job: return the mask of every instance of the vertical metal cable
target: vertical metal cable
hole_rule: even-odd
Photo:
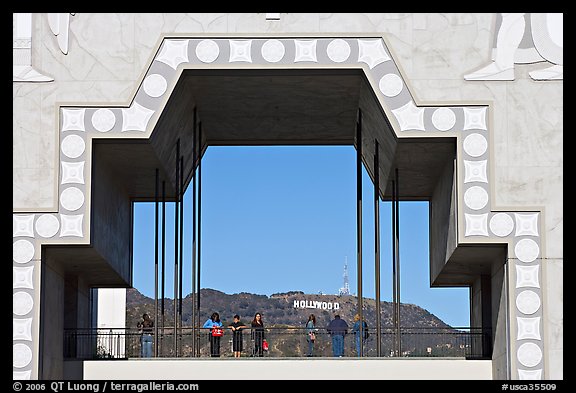
[[[356,164],[357,203],[357,292],[358,313],[360,318],[360,340],[362,340],[363,334],[363,307],[362,284],[362,113],[359,108],[358,115],[358,119],[356,131],[356,143],[357,147]],[[363,356],[363,345],[360,345],[360,350],[359,357]]]
[[[193,147],[192,170],[192,256],[191,279],[191,303],[192,313],[191,317],[192,333],[192,357],[196,357],[196,298],[196,230],[196,162],[197,158],[196,156],[197,142],[196,138],[197,112],[196,107],[194,108],[193,127]]]
[[[380,276],[380,220],[379,203],[380,199],[379,192],[379,145],[377,140],[375,140],[374,149],[375,149],[374,158],[374,213],[375,235],[375,288],[376,322],[376,347],[377,357],[381,357],[381,321]]]
[[[174,356],[178,357],[177,344],[177,311],[178,289],[178,275],[179,271],[178,266],[178,222],[179,214],[178,216],[179,200],[179,162],[178,158],[180,155],[180,139],[178,139],[176,144],[175,167],[175,174],[174,181],[175,193],[174,206],[175,210],[174,215],[174,221],[175,225],[174,234],[174,280],[173,284],[174,288],[173,309],[173,344]]]
[[[162,348],[165,330],[164,331],[165,323],[165,279],[166,281],[165,272],[165,238],[166,216],[165,212],[166,200],[166,194],[165,189],[166,183],[164,179],[162,182],[162,223],[161,246],[161,254],[162,252],[161,261],[161,302],[162,328],[160,342],[160,354],[162,354]]]
[[[198,217],[198,226],[197,230],[198,236],[197,267],[197,318],[198,328],[200,329],[201,292],[201,220],[201,216],[202,178],[202,124],[200,121],[198,131],[199,135],[198,154],[198,211],[197,215]],[[198,334],[197,339],[197,344],[196,349],[199,357],[200,343],[200,337]]]
[[[391,203],[392,213],[391,217],[392,225],[392,232],[391,230],[392,238],[392,281],[393,289],[392,313],[393,331],[394,331],[393,338],[393,350],[394,356],[398,356],[397,347],[397,343],[398,339],[397,334],[397,310],[396,303],[397,305],[396,276],[396,240],[396,202],[395,204],[396,196],[396,191],[395,182],[396,181],[392,180],[392,194]]]
[[[400,283],[401,279],[400,268],[400,236],[399,203],[399,184],[398,167],[395,170],[395,175],[396,197],[395,201],[396,205],[396,213],[395,217],[396,223],[395,240],[396,244],[395,248],[396,256],[395,260],[396,264],[396,290],[397,294],[396,297],[397,301],[396,305],[397,309],[397,338],[398,336],[397,346],[398,356],[402,356],[401,346],[402,348],[401,329],[401,298]]]
[[[179,221],[180,225],[179,234],[179,286],[178,314],[179,326],[179,344],[178,353],[181,353],[182,337],[182,307],[183,285],[183,263],[184,265],[183,256],[183,225],[184,215],[183,217],[184,203],[183,179],[184,165],[183,156],[180,156],[180,168],[179,191],[180,217]]]
[[[155,170],[155,226],[154,236],[155,248],[154,264],[155,278],[154,291],[155,305],[154,328],[154,356],[158,358],[158,325],[159,321],[158,304],[158,272],[159,274],[158,257],[159,248],[158,239],[159,213],[159,170],[157,167]]]

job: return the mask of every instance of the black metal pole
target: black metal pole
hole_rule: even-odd
[[[358,119],[356,131],[356,142],[357,146],[356,165],[357,202],[357,292],[357,302],[358,312],[360,319],[360,342],[362,345],[363,330],[363,309],[362,286],[362,113],[359,108],[358,115]],[[363,345],[360,346],[360,352],[358,356],[363,357]]]
[[[196,357],[196,298],[196,276],[196,209],[196,151],[197,147],[196,136],[196,126],[197,112],[195,106],[194,110],[193,125],[193,147],[192,170],[192,249],[191,284],[191,305],[192,313],[191,317],[192,331],[192,351],[191,353],[192,357]]]
[[[394,356],[398,356],[397,349],[397,339],[398,341],[396,325],[397,327],[397,310],[396,305],[397,301],[396,282],[396,241],[395,243],[396,235],[396,202],[395,204],[396,194],[395,182],[396,181],[392,180],[392,197],[391,201],[392,215],[392,259],[393,301],[392,302],[392,310],[393,332],[394,330],[393,338],[393,350]]]
[[[182,337],[182,308],[183,286],[183,223],[184,215],[183,217],[184,203],[183,179],[184,165],[183,156],[180,156],[180,182],[179,186],[180,212],[180,216],[179,255],[179,269],[180,267],[179,276],[179,301],[178,310],[179,328],[180,330],[179,335],[180,339],[179,344],[179,353],[181,353]]]
[[[166,183],[164,179],[162,182],[162,223],[161,246],[161,254],[162,252],[161,261],[161,300],[162,330],[160,344],[160,354],[162,354],[162,345],[164,337],[165,317],[165,257],[165,231],[166,223],[165,216],[166,218],[165,209],[165,189]]]
[[[202,123],[199,121],[198,132],[198,181],[198,224],[197,233],[198,237],[197,266],[197,307],[197,315],[198,329],[200,329],[201,292],[201,214],[202,210],[201,208],[202,186],[202,169],[201,165],[202,161]],[[197,340],[197,344],[196,349],[199,357],[200,343],[200,336],[198,333]]]
[[[155,306],[154,329],[154,337],[155,341],[154,350],[154,356],[158,358],[158,323],[159,319],[158,308],[158,268],[159,270],[158,261],[158,257],[159,247],[158,240],[159,210],[159,170],[157,167],[155,170],[155,230],[154,234],[155,246],[155,261],[154,265],[155,269],[155,283],[154,288]]]
[[[173,319],[173,346],[175,357],[178,357],[177,344],[177,311],[178,289],[178,272],[179,274],[178,264],[178,216],[179,184],[179,162],[178,158],[180,155],[180,141],[178,138],[176,145],[175,168],[175,176],[174,180],[175,194],[174,206],[175,210],[174,217],[175,226],[174,233],[174,280],[173,287],[174,285],[173,314],[174,318]]]
[[[395,199],[396,207],[396,213],[395,217],[396,221],[396,236],[395,240],[396,244],[395,248],[396,254],[396,278],[397,282],[396,286],[397,296],[397,304],[396,302],[397,310],[397,333],[398,339],[397,344],[397,348],[399,356],[403,355],[401,351],[402,346],[401,337],[401,314],[400,277],[400,239],[399,234],[400,230],[399,225],[399,184],[398,167],[395,170],[396,201]]]
[[[375,140],[374,167],[374,209],[375,231],[375,292],[376,314],[376,347],[377,357],[381,357],[381,319],[380,278],[380,222],[379,203],[380,199],[379,194],[379,145],[377,140]]]

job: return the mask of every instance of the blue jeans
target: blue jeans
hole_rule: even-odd
[[[333,335],[332,336],[332,346],[333,356],[336,357],[344,356],[344,335],[335,334]]]
[[[360,356],[361,342],[363,347],[365,343],[365,340],[361,340],[360,334],[358,333],[356,333],[355,336],[356,346],[356,350],[357,356]]]
[[[308,349],[307,356],[310,357],[313,355],[314,343],[315,342],[310,339],[311,338],[307,338],[308,344]]]
[[[141,339],[140,337],[141,345],[141,357],[152,357],[152,352],[153,342],[152,335],[150,334],[142,334]]]

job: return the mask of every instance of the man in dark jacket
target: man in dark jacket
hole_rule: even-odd
[[[331,335],[332,341],[332,349],[334,357],[343,357],[344,353],[344,337],[347,333],[348,325],[345,321],[340,318],[340,315],[336,314],[332,320],[327,327],[327,332]]]

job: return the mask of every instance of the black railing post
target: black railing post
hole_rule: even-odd
[[[202,186],[202,169],[201,165],[202,161],[202,122],[199,122],[198,129],[198,178],[198,226],[197,230],[198,234],[197,266],[197,278],[196,282],[197,286],[197,321],[199,332],[197,339],[197,347],[198,355],[199,357],[200,343],[200,321],[201,299],[201,295],[200,291],[201,287],[201,214],[202,210],[201,208]]]
[[[398,168],[396,168],[395,173],[395,181],[396,191],[395,193],[396,197],[395,201],[396,205],[395,225],[396,229],[395,234],[395,239],[396,245],[395,249],[396,255],[395,259],[396,265],[396,281],[397,301],[396,305],[397,309],[397,337],[398,335],[397,346],[398,356],[402,356],[402,348],[401,325],[401,306],[400,275],[400,237],[399,204],[399,183]]]
[[[377,140],[375,140],[374,149],[375,147],[374,160],[374,213],[375,235],[375,295],[376,317],[376,347],[377,357],[381,357],[381,314],[380,283],[380,222],[379,203],[380,199],[379,192],[380,194],[379,185],[379,145]]]
[[[166,223],[166,208],[165,210],[166,202],[166,196],[165,189],[166,183],[164,179],[162,182],[162,222],[161,245],[161,310],[161,324],[162,328],[161,333],[161,337],[156,339],[160,345],[159,349],[160,355],[162,355],[163,343],[164,336],[165,330],[164,331],[165,321],[165,278],[166,280],[165,271],[165,241],[166,235],[165,231]]]
[[[155,254],[154,262],[155,272],[155,283],[154,288],[155,306],[154,329],[154,341],[155,339],[154,348],[154,356],[158,358],[158,323],[159,319],[158,308],[158,253],[159,249],[158,240],[159,210],[159,170],[160,169],[156,168],[155,173],[155,230],[154,234]]]
[[[360,326],[359,335],[361,335],[354,340],[360,339],[360,344],[358,356],[363,357],[363,347],[362,343],[363,333],[363,309],[362,286],[362,113],[360,108],[358,111],[358,120],[356,130],[356,173],[357,195],[357,293],[357,303],[358,313],[360,318],[359,322]]]
[[[179,166],[180,146],[180,139],[178,139],[176,144],[175,167],[174,188],[175,186],[174,213],[174,220],[175,224],[174,235],[174,275],[173,290],[174,294],[173,303],[173,344],[174,356],[178,357],[177,338],[177,311],[178,289],[178,275],[179,271],[178,264],[178,241],[179,243],[178,234],[178,220],[179,216],[178,212],[179,204],[178,205],[179,197]]]
[[[396,227],[396,191],[395,182],[396,181],[392,180],[392,194],[391,201],[392,215],[391,213],[392,229],[391,233],[392,235],[392,280],[393,292],[392,311],[393,333],[393,352],[394,356],[399,356],[397,350],[397,339],[398,341],[397,332],[397,310],[396,306],[397,302],[396,279],[396,243],[395,239]]]
[[[196,107],[194,107],[193,118],[193,138],[192,173],[192,252],[191,281],[191,310],[192,308],[191,320],[192,330],[191,328],[192,339],[191,350],[192,348],[191,356],[196,357],[196,299],[196,245],[196,169],[196,162],[197,158],[196,154],[197,144],[197,133],[196,129],[197,123],[197,112]]]
[[[118,358],[120,357],[121,345],[121,336],[122,335],[118,334],[116,336],[116,358]],[[114,351],[110,350],[110,356],[113,357],[114,357],[113,352]],[[124,340],[126,343],[125,334],[124,336]]]
[[[184,207],[184,202],[183,179],[184,165],[183,156],[180,156],[180,170],[179,189],[180,211],[180,216],[179,220],[180,224],[179,233],[179,278],[178,314],[179,326],[179,348],[178,353],[181,353],[182,337],[182,307],[183,285],[183,263],[184,265],[183,256],[183,221],[184,217],[183,213]]]

